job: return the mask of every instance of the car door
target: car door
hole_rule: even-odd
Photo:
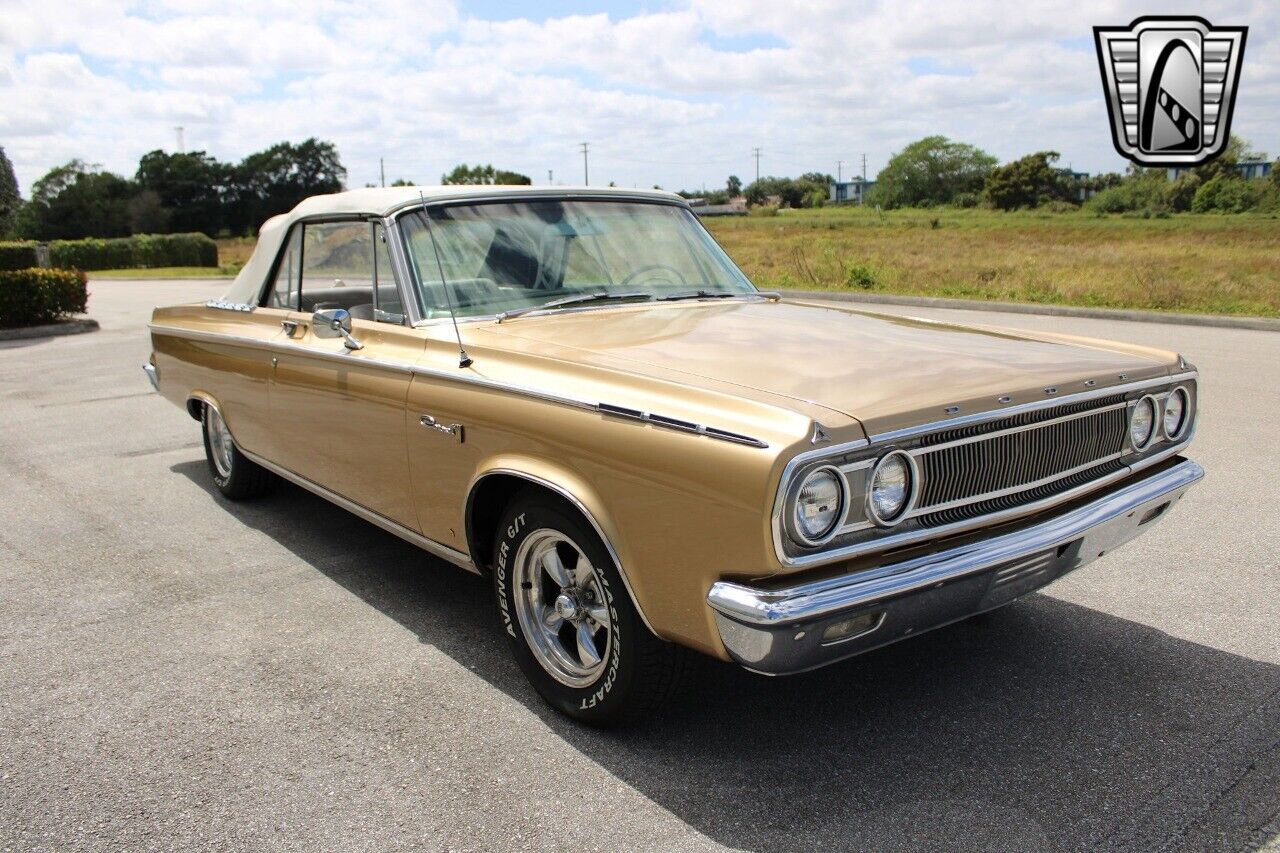
[[[277,280],[278,302],[292,306],[284,344],[278,348],[270,390],[271,419],[281,443],[275,457],[278,465],[411,530],[418,531],[407,462],[405,407],[413,366],[423,351],[424,335],[405,324],[400,290],[391,267],[381,222],[344,220],[299,223],[295,245],[297,280]],[[343,337],[318,335],[313,320],[317,310],[341,310],[350,312],[352,349]]]

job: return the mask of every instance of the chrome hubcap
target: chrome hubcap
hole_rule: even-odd
[[[585,687],[596,681],[609,659],[614,633],[611,616],[597,571],[580,548],[564,535],[554,530],[542,529],[529,534],[517,553],[513,576],[517,616],[523,633],[539,663],[558,681],[570,687]]]
[[[219,412],[211,406],[207,406],[205,413],[205,427],[209,442],[212,460],[219,476],[225,478],[230,476],[232,467],[232,458],[231,449],[233,445],[230,434]]]

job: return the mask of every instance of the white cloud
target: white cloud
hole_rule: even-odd
[[[982,146],[1005,158],[1052,147],[1079,168],[1097,171],[1122,166],[1110,145],[1090,27],[1124,23],[1149,10],[1121,0],[1044,0],[1014,4],[977,0],[955,5],[918,0],[849,3],[832,0],[675,0],[652,11],[484,21],[450,0],[317,0],[301,6],[292,0],[63,0],[0,0],[0,141],[14,161],[24,190],[44,171],[74,156],[131,174],[141,153],[173,144],[175,125],[184,126],[188,145],[229,161],[282,139],[317,136],[337,142],[354,186],[377,179],[379,158],[386,159],[388,176],[431,182],[459,160],[494,162],[544,180],[548,168],[565,182],[579,179],[578,141],[591,142],[593,180],[674,187],[719,184],[729,172],[753,177],[752,147],[764,147],[763,172],[834,171],[836,159],[855,164],[865,151],[873,174],[894,150],[926,133],[942,133]],[[1235,130],[1264,148],[1280,152],[1280,37],[1268,2],[1227,0],[1209,13],[1214,22],[1251,25]],[[1161,13],[1202,12],[1190,2],[1169,0]]]

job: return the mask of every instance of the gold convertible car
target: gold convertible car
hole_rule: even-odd
[[[1204,473],[1181,454],[1196,430],[1197,372],[1176,353],[1119,343],[911,319],[780,297],[756,290],[678,197],[662,192],[475,186],[360,190],[311,198],[264,224],[253,256],[221,300],[156,309],[150,326],[153,354],[145,369],[159,392],[201,422],[212,482],[230,500],[254,497],[283,477],[465,569],[491,576],[498,615],[519,664],[542,697],[567,714],[595,725],[632,719],[653,710],[675,687],[692,650],[771,675],[811,669],[1004,605],[1115,549],[1163,516]]]

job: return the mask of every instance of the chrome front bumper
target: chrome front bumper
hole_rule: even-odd
[[[748,669],[765,674],[790,674],[828,664],[1008,603],[1113,550],[1143,532],[1205,475],[1202,468],[1191,460],[1183,459],[1156,473],[1142,477],[1091,502],[1025,529],[850,574],[779,589],[765,589],[724,581],[714,583],[707,597],[729,656]],[[856,627],[850,635],[834,641],[823,637],[838,624]]]

